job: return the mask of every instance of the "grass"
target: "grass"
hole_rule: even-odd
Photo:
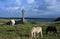
[[[58,39],[60,38],[60,24],[55,24],[52,22],[39,22],[33,23],[29,23],[22,25],[24,24],[19,24],[14,26],[8,25],[3,24],[9,21],[8,19],[6,20],[7,19],[1,21],[0,19],[1,22],[0,23],[4,23],[2,24],[0,24],[0,39],[29,39],[29,36],[31,28],[35,26],[41,26],[43,29],[43,35],[44,35],[43,39]],[[45,30],[48,25],[55,25],[56,26],[58,31],[58,35],[56,36],[50,33],[46,34],[45,35]],[[41,38],[42,39],[41,37],[37,38],[40,39]]]

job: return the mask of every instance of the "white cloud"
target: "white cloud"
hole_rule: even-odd
[[[60,11],[60,2],[57,0],[45,0],[46,4],[48,4],[47,9],[54,11]]]
[[[45,0],[46,3],[51,3],[49,4],[53,3],[52,4],[56,3],[56,0]]]
[[[45,2],[50,2],[50,0],[45,0]]]
[[[33,9],[25,9],[32,12],[30,13],[33,13],[34,15],[48,15],[53,13],[50,11],[45,10]],[[37,13],[38,13],[39,14],[37,14]]]
[[[21,8],[19,7],[1,7],[0,10],[3,11],[11,12],[16,11],[16,12]]]
[[[0,7],[2,10],[9,11],[10,10],[12,11],[12,10],[18,10],[20,8],[20,5],[21,5],[21,0],[15,0],[14,2],[11,0],[11,1],[9,1],[10,4],[6,5],[5,7],[3,6],[3,7]],[[11,1],[12,1],[12,2]],[[13,3],[12,2],[13,2]]]
[[[5,9],[14,10],[18,10],[20,8],[18,7],[8,7]]]
[[[35,2],[35,0],[26,0],[28,4],[29,3],[30,4]]]
[[[16,0],[16,5],[21,5],[21,0]]]
[[[60,5],[56,5],[54,6],[49,6],[48,9],[51,9],[49,10],[60,12]]]

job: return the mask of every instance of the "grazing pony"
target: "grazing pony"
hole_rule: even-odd
[[[15,20],[13,18],[11,21],[11,25],[14,26],[15,24]]]
[[[33,36],[35,39],[36,35],[38,38],[39,35],[37,34],[41,33],[41,38],[43,38],[42,29],[42,27],[33,27],[31,31],[32,38]]]
[[[57,30],[55,26],[48,26],[46,29],[46,35],[49,31],[54,33],[57,34]]]

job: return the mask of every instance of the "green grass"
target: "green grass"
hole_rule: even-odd
[[[44,35],[43,39],[59,39],[60,37],[60,24],[56,24],[49,22],[37,22],[35,23],[29,23],[22,25],[24,24],[19,24],[14,26],[2,24],[0,24],[0,39],[29,39],[28,35],[30,34],[30,31],[32,27],[37,26],[41,26],[43,29],[43,35]],[[58,35],[56,36],[50,33],[46,34],[45,35],[45,30],[48,25],[55,25],[56,26],[58,31]],[[0,21],[0,23],[5,23],[9,21],[10,20],[5,20],[7,19]],[[42,37],[37,38],[40,39]]]

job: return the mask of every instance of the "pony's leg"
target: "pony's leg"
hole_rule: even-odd
[[[41,38],[43,38],[43,34],[41,30]]]
[[[57,30],[55,30],[55,33],[57,37],[58,32],[57,34]]]
[[[34,31],[34,36],[33,34],[34,38],[36,37],[36,33]]]
[[[37,37],[36,36],[36,33],[35,32],[31,32],[32,39],[33,38]]]
[[[39,37],[39,32],[37,32],[37,37]]]
[[[53,31],[53,35],[54,33],[56,37],[57,35],[57,31]]]
[[[14,26],[14,24],[11,25]]]
[[[33,37],[33,32],[31,32],[31,37]]]
[[[46,34],[48,34],[48,31],[50,30],[46,30]]]
[[[33,39],[34,35],[33,37],[33,32],[31,32],[31,39]]]
[[[12,23],[12,26],[16,25],[14,24],[16,23]]]

